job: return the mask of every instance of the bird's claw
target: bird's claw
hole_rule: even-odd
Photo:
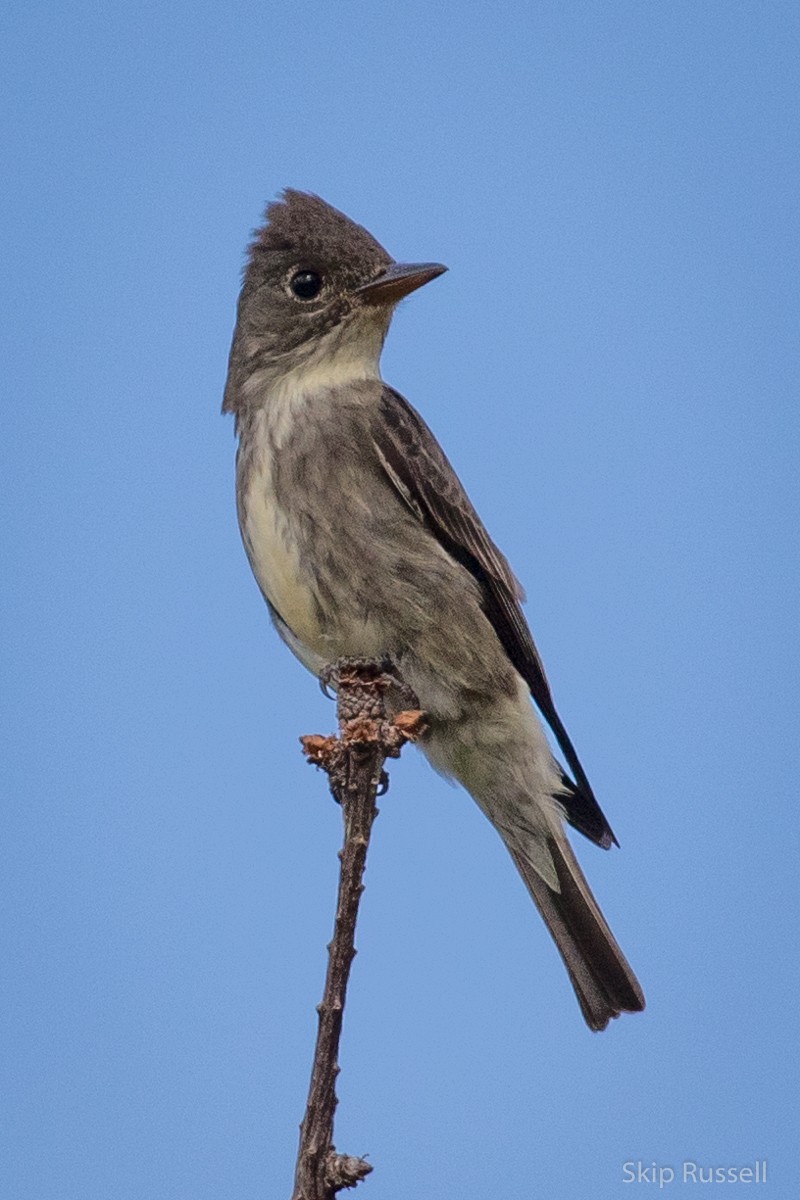
[[[323,694],[327,699],[331,700],[335,699],[335,691],[330,690],[336,686],[335,681],[338,677],[338,671],[335,664],[328,664],[322,668],[318,677],[319,686]]]

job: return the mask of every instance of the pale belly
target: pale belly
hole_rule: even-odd
[[[251,473],[241,515],[243,539],[255,577],[265,597],[299,640],[311,649],[320,652],[322,635],[319,619],[312,574],[302,562],[298,544],[288,515],[277,505],[270,470],[266,464],[260,464]]]
[[[263,461],[251,472],[241,514],[242,535],[252,569],[261,590],[291,635],[284,639],[305,665],[316,672],[322,664],[333,662],[342,657],[378,657],[386,654],[385,633],[373,617],[360,610],[351,595],[345,593],[335,612],[326,611],[323,623],[313,567],[302,552],[289,515],[277,504],[269,466]]]

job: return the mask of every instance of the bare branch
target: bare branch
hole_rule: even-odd
[[[389,719],[385,702],[387,690],[407,701],[417,702],[389,672],[388,664],[344,659],[324,674],[323,684],[336,686],[339,737],[308,736],[300,739],[307,759],[328,773],[332,793],[343,809],[344,833],[336,913],[322,1003],[318,1006],[319,1024],[307,1106],[302,1124],[292,1200],[333,1200],[338,1190],[353,1187],[374,1168],[364,1159],[338,1154],[333,1143],[334,1114],[337,1103],[335,1084],[339,1071],[338,1052],[350,969],[355,953],[355,930],[372,825],[377,814],[376,798],[389,784],[383,768],[386,757],[398,757],[403,744],[424,732],[424,716],[416,709],[406,710]]]

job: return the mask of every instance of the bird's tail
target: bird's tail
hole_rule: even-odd
[[[641,986],[615,939],[591,891],[565,835],[558,833],[548,838],[547,847],[551,856],[560,890],[554,890],[517,850],[509,846],[513,858],[554,940],[567,969],[585,1019],[591,1030],[602,1031],[611,1019],[625,1012],[635,1012],[644,1010],[645,1001]]]

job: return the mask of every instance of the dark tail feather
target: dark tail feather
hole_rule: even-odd
[[[624,1012],[642,1011],[645,1006],[644,995],[636,977],[618,945],[595,900],[571,848],[565,839],[550,838],[548,843],[561,890],[556,892],[513,850],[512,855],[564,961],[587,1024],[594,1031],[603,1030],[611,1020]]]

